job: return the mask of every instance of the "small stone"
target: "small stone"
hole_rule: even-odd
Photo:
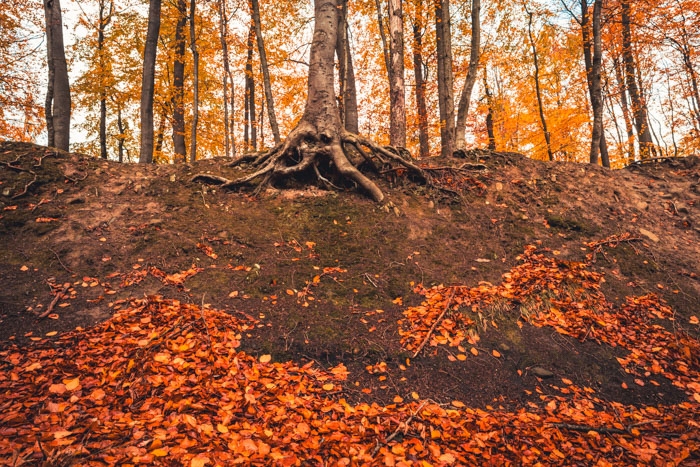
[[[639,201],[641,202],[636,203],[636,208],[641,211],[643,211],[647,209],[649,204],[643,201]]]
[[[428,204],[428,206],[430,209],[434,209],[435,205],[433,201],[431,199]]]
[[[659,237],[653,233],[643,228],[639,229],[640,234],[641,234],[654,242],[659,242]]]
[[[11,192],[10,188],[4,188],[2,192],[3,196],[9,196]]]
[[[170,182],[175,182],[176,180],[176,174],[172,174],[170,177]]]
[[[530,367],[530,372],[536,376],[543,378],[549,378],[554,376],[554,374],[550,371],[540,367],[532,367],[531,369]]]
[[[685,214],[689,214],[689,209],[686,205],[679,203],[676,206],[676,208],[677,212]]]
[[[498,181],[495,185],[496,190],[498,191],[502,191],[503,189],[503,184],[499,182]]]

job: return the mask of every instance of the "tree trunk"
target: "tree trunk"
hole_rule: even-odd
[[[619,91],[620,101],[623,117],[625,124],[627,139],[626,143],[628,148],[627,151],[627,163],[630,164],[636,159],[634,140],[634,128],[632,124],[627,97],[627,92],[625,82],[621,68],[622,66],[616,58],[613,64]]]
[[[105,0],[100,0],[99,6],[97,51],[98,53],[100,73],[100,116],[99,127],[100,157],[107,160],[107,143],[106,120],[107,109],[106,103],[107,99],[106,86],[105,82],[106,78],[106,70],[104,44],[105,36],[104,38],[105,29],[111,20],[113,5],[110,1],[109,12],[105,17]]]
[[[418,0],[416,7],[416,15],[413,26],[413,37],[414,41],[413,48],[413,58],[415,82],[416,105],[417,107],[419,131],[419,156],[421,159],[429,157],[428,123],[427,114],[426,100],[425,96],[426,92],[426,88],[423,75],[423,47],[422,40],[424,23],[423,12],[423,0]]]
[[[258,188],[300,174],[315,173],[318,180],[330,187],[336,187],[339,182],[354,185],[378,202],[384,201],[384,195],[377,185],[360,171],[349,157],[345,147],[351,147],[363,157],[360,163],[379,173],[379,168],[372,157],[377,158],[382,165],[392,161],[398,162],[406,169],[427,180],[423,170],[404,158],[360,136],[347,132],[342,126],[334,85],[334,63],[340,14],[342,9],[342,0],[315,0],[315,24],[310,53],[307,100],[304,113],[297,125],[283,142],[261,155],[244,155],[230,165],[238,165],[252,160],[255,171],[239,179],[231,180],[209,174],[198,174],[192,179],[221,184],[223,188],[231,188],[262,179]],[[341,179],[332,183],[328,177]]]
[[[173,95],[171,99],[171,103],[173,111],[172,126],[172,134],[174,153],[174,161],[177,163],[184,163],[186,156],[185,129],[184,110],[184,91],[185,49],[186,45],[185,30],[187,19],[187,5],[185,0],[177,0],[178,17],[175,30],[175,53],[173,67]]]
[[[69,80],[64,48],[63,29],[60,0],[44,0],[44,9],[46,21],[47,39],[47,51],[49,74],[49,82],[46,102],[47,114],[46,114],[50,145],[65,151],[69,151],[70,141],[70,130],[71,100]]]
[[[458,149],[464,149],[465,145],[466,127],[466,122],[470,105],[471,96],[477,77],[478,67],[480,55],[481,29],[480,24],[480,0],[472,0],[471,17],[471,42],[470,59],[466,78],[458,106],[457,120],[455,130],[455,147]]]
[[[652,157],[653,149],[653,143],[648,120],[648,112],[646,104],[643,100],[637,84],[636,75],[636,67],[632,47],[631,29],[630,6],[629,0],[621,0],[621,12],[623,56],[625,68],[625,78],[630,96],[635,124],[639,141],[640,151],[640,158],[645,159]]]
[[[591,103],[593,111],[593,126],[589,162],[592,164],[597,164],[601,149],[605,145],[604,141],[603,122],[603,105],[601,79],[602,57],[601,23],[602,9],[602,0],[595,0],[594,3],[592,27],[593,39],[593,50],[589,81],[590,85]],[[609,168],[609,161],[603,160],[603,165]],[[605,149],[605,159],[607,158],[607,149]]]
[[[123,164],[124,158],[125,134],[126,130],[123,123],[122,116],[122,112],[121,105],[117,102],[117,127],[119,134],[117,138],[118,142],[118,161]]]
[[[340,95],[341,109],[341,118],[346,130],[353,133],[359,132],[359,120],[358,113],[356,84],[352,56],[349,43],[349,26],[347,22],[347,0],[342,0],[342,5],[336,49],[336,54],[338,58],[339,68]]]
[[[255,107],[256,109],[255,94],[255,82],[253,72],[253,45],[255,32],[252,23],[248,34],[247,47],[247,57],[245,69],[246,74],[245,85],[245,121],[244,138],[246,150],[252,149],[257,151],[257,125]]]
[[[280,144],[280,135],[278,125],[276,119],[273,100],[269,70],[267,60],[262,33],[259,7],[258,0],[250,0],[252,17],[256,36],[259,55],[263,77],[263,82],[266,104],[268,113],[268,117],[275,144]]]
[[[160,24],[161,0],[150,0],[149,7],[149,15],[146,42],[144,52],[144,62],[142,80],[140,115],[141,127],[141,135],[139,163],[153,163],[153,105],[155,74],[155,67],[157,46]]]
[[[223,102],[224,118],[223,122],[224,132],[224,139],[225,157],[230,157],[232,152],[230,147],[233,146],[233,153],[235,156],[235,144],[232,145],[232,135],[229,130],[229,114],[228,79],[230,72],[230,68],[228,50],[228,30],[225,4],[225,0],[218,0],[217,4],[217,8],[219,19],[220,45],[222,50],[224,71],[223,76]],[[231,107],[232,114],[235,108]]]
[[[449,0],[435,0],[436,32],[437,64],[438,93],[440,121],[441,145],[441,156],[446,157],[452,156],[454,149],[454,126],[455,122],[454,109],[453,78],[452,63],[451,30]]]
[[[497,151],[496,142],[494,128],[494,120],[493,101],[489,86],[488,87],[487,74],[485,69],[484,71],[484,76],[483,80],[487,105],[487,113],[485,122],[487,131],[488,143],[488,148],[492,151]]]
[[[377,13],[377,18],[383,53],[385,65],[390,83],[391,81],[391,64],[389,52],[389,48],[388,41],[386,35],[383,15],[382,12],[382,4],[381,0],[375,0],[376,7]]]
[[[197,46],[196,27],[196,0],[190,0],[190,43],[193,59],[193,119],[191,127],[190,152],[190,163],[196,162],[197,146],[197,132],[199,116],[199,54]]]
[[[526,9],[528,16],[528,34],[533,54],[535,88],[538,105],[538,109],[545,140],[548,158],[552,162],[554,158],[551,146],[551,137],[547,127],[541,90],[540,86],[539,65],[538,54],[535,41],[532,32],[532,24],[533,14]]]
[[[406,141],[405,85],[404,76],[404,45],[403,22],[402,0],[389,0],[389,28],[391,40],[390,43],[390,62],[391,67],[390,80],[390,145],[397,147],[406,147]]]

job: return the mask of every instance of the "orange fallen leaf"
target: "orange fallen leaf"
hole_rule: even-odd
[[[478,356],[478,352],[479,353],[477,349],[473,347],[471,349],[470,347],[470,351],[474,356]]]
[[[334,389],[335,387],[335,385],[331,383],[328,383],[323,385],[323,389],[326,391],[330,391]]]
[[[200,454],[191,459],[190,466],[191,467],[204,467],[211,462],[210,458]]]
[[[71,391],[72,391],[80,387],[80,379],[81,378],[77,377],[75,378],[62,380],[65,385],[66,390]]]
[[[157,448],[159,449],[155,449],[150,452],[153,456],[159,457],[163,457],[168,455],[168,451],[167,448]]]
[[[271,355],[267,354],[260,356],[259,361],[262,363],[267,363],[271,361]]]
[[[498,350],[493,350],[492,353],[493,356],[497,358],[500,358],[501,356],[500,352],[496,351]]]

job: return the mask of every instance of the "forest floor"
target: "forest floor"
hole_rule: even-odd
[[[699,465],[700,456],[700,160],[696,157],[645,164],[615,171],[585,165],[534,161],[515,154],[472,152],[469,159],[418,161],[435,166],[468,164],[460,171],[446,171],[440,182],[462,196],[410,183],[400,176],[378,181],[393,205],[385,209],[353,191],[333,192],[312,188],[269,189],[260,194],[228,192],[188,181],[198,171],[234,177],[242,173],[218,160],[199,161],[192,166],[123,165],[78,154],[57,153],[33,144],[0,142],[0,465],[133,465],[147,463],[194,466],[243,464],[316,465],[525,465],[534,463],[572,465]]]

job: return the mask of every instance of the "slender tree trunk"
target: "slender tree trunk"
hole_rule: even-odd
[[[52,146],[65,151],[69,151],[70,141],[70,130],[71,100],[69,80],[63,40],[63,29],[60,0],[44,0],[44,9],[46,21],[48,57],[50,92],[47,92],[47,108],[50,107],[47,117],[47,126],[49,130],[49,135],[53,134]]]
[[[218,0],[217,4],[217,8],[219,19],[220,45],[222,50],[224,71],[223,76],[223,102],[224,118],[223,122],[224,130],[224,139],[225,157],[231,157],[231,135],[229,129],[229,109],[228,86],[228,79],[230,70],[227,39],[228,41],[228,30],[225,4],[225,0]],[[235,146],[233,152],[235,155]]]
[[[199,52],[197,47],[196,24],[196,0],[190,0],[190,43],[193,59],[193,119],[191,127],[190,150],[190,163],[196,162],[197,157],[197,132],[199,117]]]
[[[404,61],[404,41],[402,0],[389,0],[389,28],[391,40],[390,45],[390,62],[391,67],[390,80],[390,144],[395,147],[406,147],[406,123],[405,100]]]
[[[421,159],[429,157],[428,125],[426,99],[426,87],[423,75],[423,46],[422,42],[424,22],[423,0],[418,0],[416,7],[416,15],[413,26],[413,58],[415,82],[416,105],[417,107],[419,131],[419,154]]]
[[[639,141],[640,151],[640,158],[645,159],[652,157],[653,147],[653,143],[648,120],[648,112],[646,104],[643,100],[637,84],[636,75],[636,67],[632,47],[630,7],[629,0],[621,0],[621,6],[623,58],[625,67],[625,78],[630,96],[635,124]]]
[[[496,142],[494,128],[494,119],[493,100],[488,83],[486,70],[484,70],[484,74],[483,81],[484,86],[487,105],[486,125],[488,141],[488,148],[492,151],[497,151]]]
[[[47,91],[44,106],[47,129],[47,147],[55,147],[55,133],[53,113],[54,86],[55,80],[55,66],[53,58],[53,49],[52,45],[54,41],[53,36],[53,29],[51,25],[53,24],[53,7],[49,0],[45,0],[44,7],[46,22],[47,64],[48,72]]]
[[[609,167],[609,161],[606,161],[607,157],[607,147],[602,155],[600,149],[604,147],[603,110],[602,88],[601,84],[602,58],[601,20],[602,12],[602,0],[594,0],[592,28],[593,38],[593,46],[592,65],[590,70],[591,102],[594,116],[590,156],[589,161],[593,164],[598,164],[599,155],[604,156],[602,162],[604,166]]]
[[[480,0],[472,0],[471,17],[471,42],[470,59],[466,78],[458,106],[457,119],[455,130],[455,147],[458,149],[464,149],[465,145],[466,127],[466,122],[470,105],[472,91],[477,79],[478,68],[480,53],[481,32],[480,21]]]
[[[340,112],[341,118],[346,130],[355,133],[359,133],[359,120],[358,113],[356,84],[351,50],[349,44],[349,26],[347,20],[347,0],[342,0],[342,6],[338,29],[338,34],[336,48],[336,54],[338,58],[339,68],[340,98],[341,107]]]
[[[627,135],[627,164],[632,163],[636,157],[634,141],[634,127],[630,115],[625,81],[623,77],[622,66],[616,58],[613,64],[615,71],[616,80],[618,85],[621,107]]]
[[[173,67],[173,94],[171,99],[171,103],[173,111],[172,124],[172,134],[174,153],[174,161],[177,163],[184,163],[186,156],[185,129],[184,110],[184,83],[185,61],[185,50],[186,46],[185,29],[187,22],[187,5],[185,0],[177,0],[177,6],[178,16],[175,31],[175,51]]]
[[[381,0],[375,0],[376,7],[377,13],[377,18],[379,30],[386,70],[389,77],[389,81],[391,82],[391,64],[388,41],[386,35],[384,20],[382,10],[382,4]]]
[[[454,126],[455,122],[454,109],[454,101],[452,59],[451,34],[451,26],[449,0],[435,0],[437,59],[437,71],[441,141],[441,156],[446,157],[452,156],[454,149]]]
[[[544,135],[548,157],[550,161],[554,160],[551,144],[551,136],[547,126],[545,115],[540,83],[538,54],[536,44],[532,32],[532,26],[533,14],[526,9],[528,16],[528,34],[533,54],[534,72],[535,70],[534,77],[536,94],[540,119]]]
[[[258,0],[250,0],[251,4],[253,22],[255,31],[263,78],[264,91],[269,121],[275,144],[279,144],[281,140],[275,114],[275,110],[271,88],[271,82],[262,33],[259,7]]]
[[[161,0],[150,0],[149,5],[149,15],[147,33],[144,55],[144,63],[142,79],[141,102],[140,116],[141,124],[141,135],[139,163],[153,163],[153,104],[157,45],[160,27]]]
[[[100,157],[107,160],[107,142],[106,121],[107,107],[106,103],[107,99],[106,86],[106,69],[104,45],[105,37],[104,38],[105,30],[111,19],[113,5],[110,1],[109,11],[105,17],[105,8],[106,10],[105,0],[100,0],[98,22],[99,20],[98,31],[97,50],[99,59],[100,77],[100,120],[99,125]]]
[[[256,112],[255,89],[255,83],[253,71],[253,46],[255,35],[255,31],[252,23],[248,34],[247,47],[247,57],[245,71],[246,71],[245,88],[245,123],[244,138],[247,151],[249,149],[257,150],[257,129]]]
[[[125,134],[126,130],[123,122],[121,105],[118,103],[116,103],[117,111],[117,126],[119,133],[117,137],[118,143],[118,160],[120,163],[124,163],[124,158]]]
[[[166,122],[167,122],[167,118],[165,109],[162,109],[160,115],[159,123],[158,128],[155,139],[155,149],[154,151],[156,155],[160,155],[162,153],[164,141]]]

